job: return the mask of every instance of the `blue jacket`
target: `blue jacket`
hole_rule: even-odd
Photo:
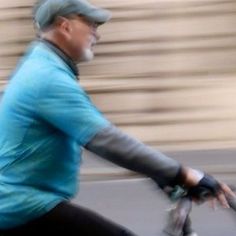
[[[10,228],[22,224],[47,212],[60,202],[74,197],[78,190],[78,177],[81,155],[81,148],[86,144],[102,129],[107,127],[109,123],[91,101],[86,93],[79,84],[76,76],[68,65],[60,56],[44,43],[36,41],[32,44],[14,72],[5,91],[0,107],[0,229]]]

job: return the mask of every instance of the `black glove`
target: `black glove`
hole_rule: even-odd
[[[219,183],[216,179],[211,176],[207,174],[204,174],[203,178],[201,179],[197,185],[188,189],[188,196],[195,199],[199,201],[204,201],[210,197],[215,197],[222,191],[221,187]]]
[[[196,200],[199,202],[203,202],[209,198],[212,197],[216,197],[221,191],[221,187],[219,183],[216,179],[211,176],[207,174],[204,174],[202,178],[196,186],[191,187],[187,187],[181,184],[174,185],[170,186],[165,186],[163,189],[164,191],[172,201],[176,201],[184,197],[188,197]]]

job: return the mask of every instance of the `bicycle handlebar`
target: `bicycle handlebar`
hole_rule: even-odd
[[[167,224],[163,231],[166,235],[171,236],[182,236],[189,235],[193,232],[192,227],[190,216],[190,213],[192,209],[192,201],[190,197],[188,197],[188,195],[186,191],[185,191],[180,187],[176,187],[173,191],[172,193],[169,193],[169,197],[173,202],[173,200],[177,202],[175,208],[171,209],[168,215],[168,219]],[[227,197],[227,200],[229,205],[232,210],[236,211],[236,197]],[[205,196],[207,196],[207,192],[206,195],[204,193],[202,201],[206,200],[205,199]],[[232,187],[232,188],[235,192],[236,187]]]

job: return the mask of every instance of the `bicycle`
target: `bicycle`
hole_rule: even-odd
[[[163,234],[170,236],[198,236],[194,229],[192,228],[192,224],[191,220],[190,215],[192,208],[192,199],[189,197],[187,192],[179,186],[175,186],[177,187],[169,193],[168,193],[171,200],[175,202],[175,206],[169,211],[168,216],[167,223],[163,230]],[[231,197],[227,197],[227,200],[229,205],[232,210],[236,211],[236,198]],[[207,193],[207,191],[202,197],[201,202],[205,201]],[[234,192],[236,192],[236,188],[232,185],[231,188]]]

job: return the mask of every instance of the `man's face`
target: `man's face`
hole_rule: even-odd
[[[88,61],[92,60],[94,56],[93,47],[97,42],[99,38],[99,36],[97,32],[97,24],[94,23],[89,21],[85,18],[81,16],[76,16],[69,18],[70,24],[70,32],[69,45],[70,49],[74,56],[74,58],[77,62]]]

